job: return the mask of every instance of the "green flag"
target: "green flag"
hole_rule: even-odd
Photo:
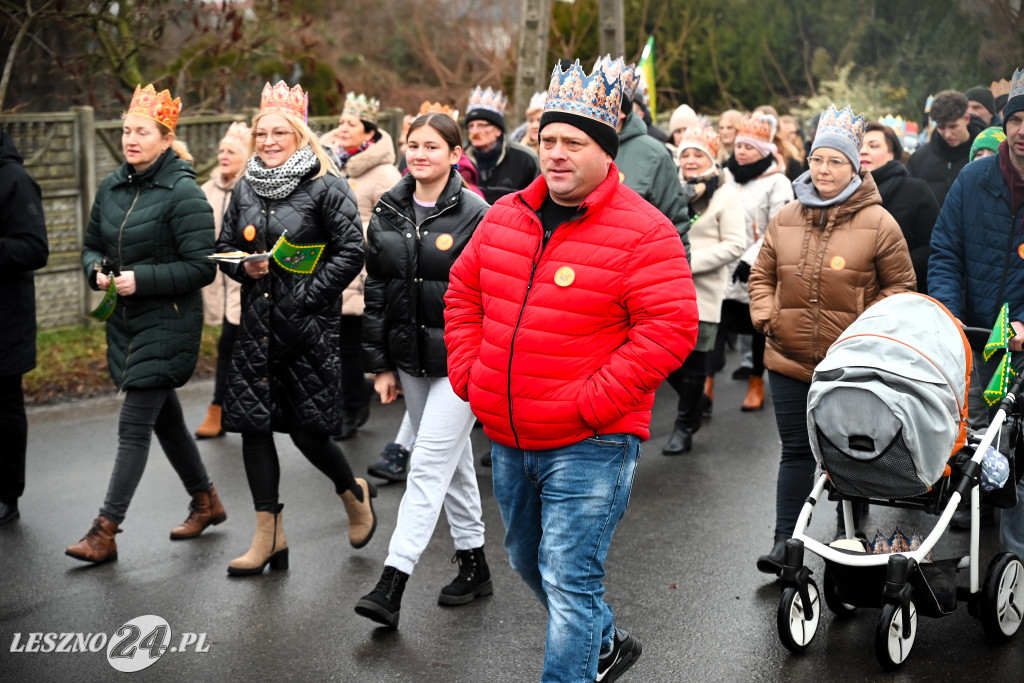
[[[657,109],[654,64],[654,36],[652,35],[648,40],[643,51],[637,67],[640,74],[637,90],[642,93],[646,93],[648,105],[651,113],[652,122],[657,123]]]
[[[285,234],[283,233],[271,251],[272,257],[279,266],[291,272],[303,274],[311,274],[325,248],[326,244],[296,245],[287,241]]]
[[[105,322],[113,312],[116,306],[117,298],[116,285],[114,277],[110,277],[109,284],[102,300],[98,306],[93,311],[88,314],[88,317],[101,322]]]
[[[1002,358],[991,381],[984,391],[984,399],[989,406],[992,406],[999,402],[1006,394],[1012,380],[1017,374],[1014,370],[1010,361],[1010,353],[1005,353]]]
[[[1001,308],[994,326],[983,350],[983,358],[987,362],[997,350],[1003,349],[1007,349],[1009,341],[1016,336],[1009,321],[1008,303],[1004,303]]]

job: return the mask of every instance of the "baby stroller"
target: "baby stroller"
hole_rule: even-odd
[[[979,579],[979,515],[981,462],[990,445],[997,445],[1004,425],[1010,426],[1010,475],[1002,488],[985,495],[986,501],[1005,508],[1016,504],[1017,465],[1014,454],[1021,437],[1020,377],[1012,385],[984,434],[966,434],[967,398],[972,356],[968,338],[942,304],[918,293],[888,297],[867,310],[838,338],[814,373],[808,399],[808,430],[817,465],[816,483],[799,516],[793,537],[787,543],[781,582],[783,590],[777,614],[778,635],[789,651],[804,652],[819,627],[821,599],[837,618],[851,617],[859,608],[882,608],[875,632],[875,654],[885,670],[897,670],[907,658],[916,638],[919,616],[940,617],[953,613],[959,601],[966,601],[970,614],[980,619],[987,635],[995,642],[1008,642],[1019,629],[1024,611],[1024,566],[1014,553],[999,553],[990,561],[983,585]],[[919,511],[938,516],[936,524],[915,550],[873,555],[867,543],[854,537],[852,506],[854,501]],[[971,515],[969,555],[929,561],[931,552],[944,533],[958,505],[969,492]],[[812,511],[827,491],[828,499],[842,501],[846,537],[827,545],[806,535]],[[821,591],[804,562],[805,549],[823,558],[825,566]],[[969,330],[973,344],[988,338],[989,330]],[[961,571],[969,572],[968,584],[958,587],[956,578]]]

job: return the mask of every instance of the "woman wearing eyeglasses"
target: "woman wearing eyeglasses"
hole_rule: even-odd
[[[341,423],[339,337],[342,291],[362,271],[363,239],[356,198],[329,155],[306,126],[307,96],[298,85],[291,89],[283,82],[264,87],[259,114],[254,118],[246,170],[235,189],[217,244],[217,252],[274,252],[269,259],[220,264],[225,274],[241,282],[242,316],[232,357],[223,410],[223,429],[241,433],[244,464],[257,515],[256,533],[249,551],[229,564],[229,575],[260,574],[268,563],[272,569],[288,569],[288,550],[278,497],[280,470],[273,432],[286,432],[300,452],[331,480],[347,511],[349,543],[357,549],[369,543],[377,524],[370,499],[377,493],[371,484],[355,478],[339,446],[330,439]],[[283,235],[289,244],[274,250]]]
[[[749,281],[750,309],[753,326],[767,336],[764,363],[769,372],[769,382],[782,449],[777,485],[775,539],[771,552],[758,558],[757,568],[764,573],[780,574],[786,542],[792,535],[800,508],[812,488],[815,465],[806,424],[806,402],[813,369],[840,334],[870,305],[892,294],[915,291],[916,280],[909,251],[898,224],[881,206],[882,201],[870,173],[860,168],[859,153],[864,133],[864,118],[855,116],[848,106],[838,113],[832,106],[822,115],[808,160],[810,169],[794,181],[796,200],[786,205],[769,224]]]

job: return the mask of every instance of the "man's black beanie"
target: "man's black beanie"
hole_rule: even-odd
[[[543,113],[540,120],[539,135],[547,124],[559,122],[568,124],[577,128],[584,132],[614,159],[617,154],[619,143],[618,133],[614,128],[602,122],[592,118],[557,110],[550,110]]]
[[[482,108],[477,108],[467,111],[465,117],[465,122],[467,126],[472,120],[482,120],[497,126],[504,134],[506,131],[506,125],[504,117],[500,114],[490,109]]]

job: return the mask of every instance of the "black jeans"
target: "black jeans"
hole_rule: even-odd
[[[238,326],[230,323],[225,319],[222,323],[221,334],[218,341],[214,394],[212,405],[222,406],[226,390],[227,378],[230,371],[232,350],[237,336]]]
[[[126,390],[119,418],[118,449],[106,496],[100,514],[113,522],[122,523],[146,466],[152,437],[155,433],[164,452],[190,495],[209,490],[211,484],[190,430],[186,427],[176,391],[172,388],[146,389],[130,389]]]
[[[808,435],[806,417],[806,405],[810,384],[769,370],[769,382],[778,430],[782,445],[782,452],[777,481],[776,518],[775,534],[793,534],[796,522],[805,500],[813,488],[815,463]]]
[[[763,360],[766,341],[765,336],[755,331],[750,316],[749,305],[735,300],[723,300],[721,312],[721,319],[714,350],[707,354],[706,372],[708,376],[713,377],[724,364],[726,343],[728,334],[746,334],[752,337],[752,366],[751,376],[760,377],[764,374]]]
[[[14,506],[24,491],[25,481],[27,438],[28,430],[21,374],[12,376],[0,376],[0,432],[3,444],[0,448],[0,502]]]
[[[278,504],[278,490],[280,478],[280,466],[273,434],[242,434],[243,457],[246,474],[256,511],[275,512]],[[331,479],[339,495],[350,490],[361,498],[361,489],[357,486],[351,469],[338,445],[327,435],[292,432],[290,436],[294,444],[313,465]]]
[[[346,415],[355,415],[370,401],[370,394],[367,390],[362,360],[361,336],[362,322],[362,316],[352,315],[342,315],[340,326],[340,352],[342,379],[341,394],[342,407]]]

